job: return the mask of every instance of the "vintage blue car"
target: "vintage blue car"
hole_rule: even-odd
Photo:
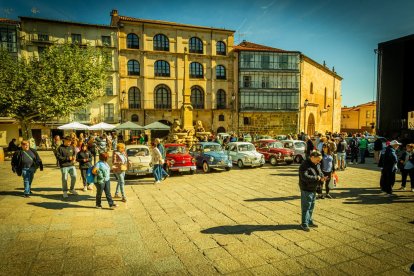
[[[195,158],[197,167],[202,167],[204,172],[207,173],[213,168],[216,169],[221,169],[230,170],[232,166],[232,162],[230,157],[224,152],[220,144],[213,142],[199,142],[192,147],[190,154]]]

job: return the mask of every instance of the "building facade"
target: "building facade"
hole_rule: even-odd
[[[357,106],[349,107],[342,107],[341,116],[341,132],[354,133],[359,133],[368,132],[375,135],[376,113],[376,101],[365,103]]]
[[[235,48],[236,62],[235,67],[238,81],[237,86],[237,99],[238,103],[237,114],[237,128],[239,132],[244,133],[273,135],[303,132],[312,135],[316,132],[339,132],[341,93],[341,77],[325,66],[321,65],[297,51],[287,51],[244,41]]]
[[[206,131],[223,131],[235,130],[232,121],[232,98],[234,101],[234,87],[233,58],[231,54],[233,49],[234,31],[160,21],[139,19],[120,15],[114,9],[111,14],[112,18],[111,25],[118,27],[120,87],[120,101],[122,113],[122,121],[132,121],[142,126],[158,120],[170,126],[174,120],[181,120],[181,110],[183,103],[183,93],[185,77],[189,79],[194,123],[199,120],[203,122]],[[185,54],[189,64],[185,67]]]
[[[414,69],[412,65],[414,64],[414,35],[410,35],[404,37],[378,44],[378,48],[376,52],[378,56],[377,81],[377,133],[388,138],[396,138],[398,137],[406,139],[414,140],[414,130],[408,127],[408,113],[414,111],[414,84],[412,80],[414,73]]]

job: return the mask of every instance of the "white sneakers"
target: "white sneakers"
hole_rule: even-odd
[[[63,198],[68,198],[68,195],[66,191],[64,191],[63,194]]]
[[[157,184],[161,183],[161,181],[155,181],[155,184]]]
[[[86,192],[87,190],[87,186],[84,186],[83,191]]]

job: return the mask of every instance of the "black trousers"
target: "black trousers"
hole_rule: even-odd
[[[394,185],[395,181],[395,179],[396,171],[394,171],[382,169],[381,174],[380,182],[381,190],[387,193],[388,194],[392,194],[392,189]]]
[[[401,170],[402,180],[401,186],[404,187],[406,187],[407,177],[409,174],[411,186],[412,190],[414,187],[414,168],[409,170],[403,169]]]
[[[114,204],[114,202],[111,196],[110,191],[110,181],[104,181],[104,183],[100,184],[97,183],[95,184],[96,188],[96,206],[100,206],[101,208],[101,203],[102,193],[105,192],[105,195],[109,205],[111,208]]]
[[[80,171],[81,171],[81,175],[84,187],[85,186],[87,186],[87,182],[86,180],[87,170],[89,169],[85,168],[86,169],[81,168]]]

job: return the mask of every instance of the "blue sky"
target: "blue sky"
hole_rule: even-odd
[[[375,0],[259,0],[255,1],[237,0],[182,1],[174,0],[123,0],[113,1],[105,0],[97,1],[61,0],[57,1],[47,0],[1,0],[0,5],[0,16],[15,19],[19,16],[33,16],[101,24],[109,24],[110,20],[109,12],[113,9],[118,9],[119,14],[139,18],[160,20],[236,30],[235,39],[237,43],[244,39],[256,43],[283,49],[300,51],[321,64],[325,61],[328,67],[334,66],[337,73],[344,78],[342,82],[342,105],[353,106],[373,100],[376,95],[376,57],[374,51],[378,43],[409,35],[414,33],[414,0],[395,0],[391,1]]]

